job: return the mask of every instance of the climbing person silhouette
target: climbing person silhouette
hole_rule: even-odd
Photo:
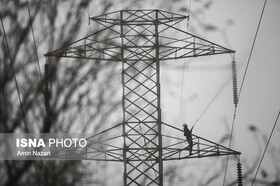
[[[188,148],[189,150],[189,155],[192,155],[193,142],[192,137],[192,132],[194,125],[191,129],[191,130],[188,129],[188,125],[185,123],[183,124],[184,130],[184,136],[186,136],[186,139],[189,144]]]

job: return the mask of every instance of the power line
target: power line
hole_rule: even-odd
[[[208,110],[217,98],[222,92],[231,79],[229,77],[229,79],[225,81],[223,85],[221,87],[212,98],[201,113],[198,118],[194,123],[193,125],[196,125],[197,123],[200,119],[200,118],[204,116],[204,115]]]
[[[256,31],[253,42],[249,55],[249,56],[246,67],[243,77],[239,92],[238,97],[239,100],[244,83],[245,79],[247,73],[251,58],[255,44],[258,33],[262,19],[264,11],[266,6],[267,0],[265,0],[262,10],[261,14]],[[233,132],[235,122],[237,107],[237,105],[235,105],[233,120],[232,125],[230,137],[229,148],[231,147],[231,144]],[[225,185],[225,183],[227,171],[229,157],[227,156],[225,171],[224,176],[223,182],[223,186]]]
[[[3,31],[4,36],[7,49],[10,61],[10,65],[11,65],[12,72],[14,79],[17,91],[18,97],[20,104],[20,106],[24,122],[26,129],[27,132],[29,132],[29,131],[25,117],[25,113],[24,112],[21,98],[18,85],[14,69],[13,62],[10,51],[8,43],[6,34],[4,24],[2,19],[2,15],[0,13],[0,17]]]
[[[6,34],[4,24],[2,19],[2,15],[0,13],[1,22],[3,30],[5,41],[9,57],[13,75],[16,86],[18,96],[20,104],[21,111],[23,116],[24,124],[25,124],[26,132],[30,132],[29,131],[25,117],[25,113],[24,112],[21,98],[18,85],[14,69],[13,65],[13,61],[11,55],[8,43]],[[38,178],[38,172],[34,161],[34,166],[36,174],[37,180]]]
[[[262,19],[264,11],[266,6],[267,0],[265,0],[261,14],[257,28],[253,42],[249,56],[248,60],[244,74],[241,85],[239,92],[239,96],[240,96],[243,86],[247,72],[248,68],[251,58],[254,47],[258,33]]]
[[[180,100],[179,115],[179,126],[181,122],[181,117],[182,107],[183,93],[184,85],[185,71],[185,65],[186,61],[184,59],[183,66],[183,70],[182,68],[183,73],[182,78],[181,85]]]
[[[251,186],[253,186],[254,183],[260,167],[262,162],[268,146],[270,142],[270,140],[274,131],[276,124],[277,124],[280,113],[280,110],[277,116],[276,120],[273,127],[268,140],[264,151],[259,164],[257,170],[253,179],[252,184]]]
[[[183,64],[183,68],[182,70],[183,72],[181,84],[180,102],[179,115],[179,120],[178,124],[180,127],[181,122],[181,118],[182,104],[184,85],[185,71],[185,65],[186,61],[184,59]],[[191,11],[191,0],[189,2],[188,10],[189,10],[188,14],[187,27],[187,33],[189,29],[189,19]],[[175,172],[175,176],[177,171],[177,166],[178,165],[174,164],[174,170],[172,172],[174,171]],[[172,186],[174,185],[173,181],[175,180],[172,180],[171,183]],[[179,131],[177,131],[177,135],[179,136]],[[176,179],[176,177],[173,178]]]
[[[31,16],[28,0],[26,0],[26,3],[29,16],[30,24],[33,40],[34,46],[36,57],[38,68],[40,79],[42,84],[43,80],[41,72],[39,59],[38,55],[36,42],[35,38],[34,29],[33,31],[33,26],[32,22],[33,20]],[[34,166],[35,171],[38,184],[40,186],[40,180],[38,172],[35,161],[33,164]]]
[[[179,125],[178,129],[180,127],[181,121],[181,114],[182,108],[183,92],[184,86],[185,70],[185,65],[186,61],[185,60],[183,61],[182,76],[181,86],[180,99],[179,114],[179,118],[178,127]],[[174,169],[171,171],[176,173],[173,174],[176,175],[177,170],[177,166],[178,165],[174,164]],[[174,176],[174,180],[172,178],[171,182],[171,186],[175,185],[174,184],[174,181],[176,179]],[[177,131],[177,136],[179,136],[179,131]],[[177,140],[178,142],[178,139]]]
[[[235,124],[236,115],[238,102],[238,98],[239,98],[237,94],[237,80],[236,69],[236,65],[235,61],[234,56],[232,56],[233,58],[232,66],[233,72],[232,76],[233,82],[233,94],[234,94],[233,96],[235,108],[234,109],[233,118],[231,127],[231,131],[229,141],[229,148],[231,147],[233,132]],[[229,157],[228,155],[226,161],[224,176],[223,181],[223,186],[225,185],[226,178],[228,165]]]
[[[234,111],[232,124],[230,138],[229,144],[229,148],[231,147],[233,132],[234,127],[235,123],[236,113],[237,109],[237,105],[236,104]],[[228,155],[226,161],[224,176],[223,181],[223,186],[225,185],[226,178],[228,165],[229,157]]]
[[[35,36],[33,28],[33,23],[32,25],[33,18],[32,20],[29,6],[28,0],[26,0],[26,3],[28,11],[30,22],[31,29],[34,45],[35,51],[38,67],[39,73],[41,81],[42,82],[43,80],[40,67],[39,59],[37,49],[37,47],[36,43]]]

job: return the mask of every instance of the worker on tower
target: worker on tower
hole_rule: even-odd
[[[189,144],[189,155],[192,155],[193,142],[192,137],[192,132],[194,125],[191,129],[190,131],[188,127],[188,126],[185,122],[183,125],[184,129],[184,136],[186,136],[186,139]]]

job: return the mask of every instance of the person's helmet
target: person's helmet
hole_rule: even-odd
[[[187,127],[187,124],[185,123],[184,122],[183,127]]]

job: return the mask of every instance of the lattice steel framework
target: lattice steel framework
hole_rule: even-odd
[[[123,115],[123,122],[95,135],[88,138],[89,143],[86,150],[73,149],[70,154],[68,149],[62,149],[53,154],[54,157],[64,157],[103,161],[118,161],[124,163],[124,185],[163,185],[163,161],[226,155],[235,155],[240,153],[227,148],[197,136],[193,135],[194,143],[193,154],[190,156],[186,150],[186,144],[184,139],[165,134],[161,131],[180,130],[161,121],[160,96],[160,61],[165,60],[229,53],[234,53],[234,51],[221,46],[201,38],[179,29],[173,26],[189,17],[177,14],[159,10],[123,10],[107,14],[89,18],[92,20],[104,26],[105,28],[70,44],[67,46],[46,54],[45,56],[53,56],[62,57],[105,60],[121,62],[122,68],[122,83],[123,95],[122,99]],[[103,137],[100,141],[100,135],[109,136],[105,134],[113,130],[119,130],[120,126],[122,128],[121,133],[115,134],[109,138]],[[114,143],[120,138],[123,138],[123,146]],[[174,33],[177,33],[174,39]]]

